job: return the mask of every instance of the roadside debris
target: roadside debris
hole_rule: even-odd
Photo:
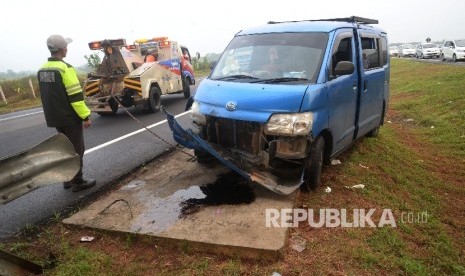
[[[329,193],[333,190],[329,187],[326,187],[325,192],[327,193]]]
[[[83,242],[91,242],[96,238],[92,236],[84,236],[82,237],[81,237],[80,241]]]
[[[365,169],[369,169],[369,167],[367,166],[365,166],[360,163],[359,162],[359,166]]]
[[[302,252],[306,247],[306,239],[303,238],[298,236],[292,236],[290,239],[291,248],[297,251],[298,252]]]
[[[356,184],[358,185],[354,185],[350,187],[349,186],[345,186],[346,188],[351,189],[364,189],[365,187],[365,185],[363,184]]]
[[[340,165],[341,163],[341,161],[337,159],[333,159],[332,161],[331,159],[331,165]]]

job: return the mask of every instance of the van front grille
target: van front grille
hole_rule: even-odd
[[[261,127],[260,123],[213,117],[208,117],[207,126],[207,140],[210,142],[215,143],[227,148],[233,148],[247,152],[255,155],[259,153],[260,147],[260,137]]]

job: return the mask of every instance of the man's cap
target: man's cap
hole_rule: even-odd
[[[56,34],[55,35],[51,35],[47,40],[47,46],[50,51],[58,51],[58,50],[66,48],[68,44],[72,42],[73,40],[70,38],[64,38],[63,36]]]

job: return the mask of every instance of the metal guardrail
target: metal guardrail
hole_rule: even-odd
[[[64,134],[56,134],[38,145],[28,150],[6,158],[0,159],[0,205],[8,202],[45,185],[69,181],[74,177],[79,170],[80,166],[80,159],[73,146]]]

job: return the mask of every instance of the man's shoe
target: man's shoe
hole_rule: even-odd
[[[72,190],[73,192],[77,192],[82,190],[87,189],[95,185],[96,184],[96,180],[92,179],[87,179],[89,180],[82,180],[82,182],[73,184],[72,186]]]
[[[72,182],[70,181],[66,181],[68,182],[63,182],[63,185],[64,189],[68,189],[72,187]]]

